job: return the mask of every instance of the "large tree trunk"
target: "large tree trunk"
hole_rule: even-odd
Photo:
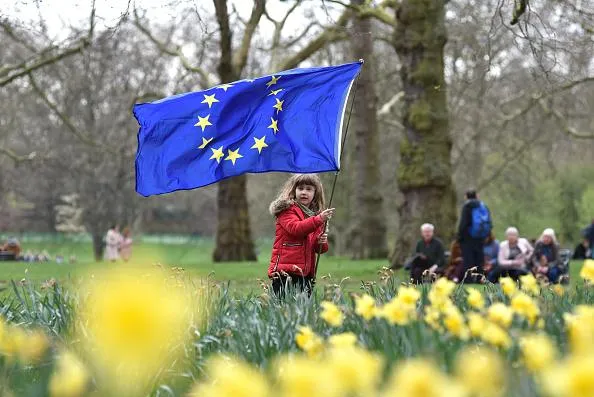
[[[219,182],[217,198],[218,208],[218,223],[216,237],[216,247],[212,257],[215,262],[234,261],[249,261],[257,259],[252,239],[246,185],[248,175],[242,175]],[[230,28],[226,0],[215,0],[216,14],[220,29],[220,41],[221,55],[217,71],[222,83],[228,83],[239,79],[242,67],[233,64],[232,37],[232,32]],[[251,23],[257,27],[259,18]],[[255,3],[255,7],[260,3]]]
[[[92,232],[92,240],[94,257],[97,262],[102,261],[103,259],[104,247],[103,238],[103,234],[99,232]]]
[[[252,240],[247,201],[246,186],[247,176],[243,175],[219,182],[218,191],[218,224],[216,238],[216,247],[213,256],[214,262],[231,261],[257,260],[254,249],[254,245]]]
[[[401,76],[404,94],[403,124],[406,130],[400,148],[401,160],[397,175],[399,187],[404,196],[404,201],[398,210],[400,222],[394,251],[391,258],[392,266],[399,267],[410,253],[414,243],[418,238],[420,225],[425,222],[433,223],[436,227],[437,235],[447,241],[452,237],[456,221],[455,192],[452,180],[452,170],[450,161],[451,141],[449,131],[444,72],[443,50],[447,37],[444,21],[446,0],[402,0],[396,11],[397,25],[393,38],[394,47],[401,61]]]
[[[356,213],[352,227],[350,237],[351,254],[354,259],[375,258],[387,258],[386,224],[382,209],[383,199],[378,188],[380,184],[380,175],[378,159],[379,147],[378,141],[377,102],[374,77],[376,72],[373,57],[372,19],[368,18],[356,17],[353,22],[354,33],[351,39],[353,58],[365,58],[365,64],[360,73],[354,106],[355,116],[353,120],[354,128],[354,152],[352,157],[354,166],[352,184],[353,200]],[[365,0],[351,0],[352,5],[362,5]]]

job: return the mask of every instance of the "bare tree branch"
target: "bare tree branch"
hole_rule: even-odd
[[[236,73],[239,77],[246,64],[252,39],[261,18],[265,11],[265,0],[255,0],[250,17],[246,25],[239,50],[235,54],[232,62]]]
[[[594,139],[594,133],[586,133],[577,131],[576,129],[570,126],[566,118],[557,110],[551,107],[541,98],[538,102],[540,106],[547,115],[552,117],[561,127],[564,133],[574,138],[579,139]]]
[[[142,33],[146,35],[149,40],[154,43],[159,50],[163,53],[178,58],[185,69],[193,73],[197,73],[200,77],[202,87],[211,87],[211,82],[209,76],[201,67],[192,65],[191,63],[183,53],[180,47],[174,48],[169,48],[167,44],[159,40],[152,34],[148,28],[144,26],[138,14],[136,9],[134,9],[134,24]]]
[[[36,152],[32,152],[26,155],[19,155],[13,151],[11,149],[0,146],[0,154],[3,155],[7,156],[12,159],[15,163],[19,163],[23,162],[32,161],[36,158],[37,154]]]

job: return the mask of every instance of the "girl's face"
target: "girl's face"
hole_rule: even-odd
[[[544,236],[543,237],[543,242],[545,245],[549,245],[553,243],[553,241],[551,237],[547,235],[546,235]]]
[[[311,204],[315,194],[315,187],[311,185],[298,185],[295,192],[296,199],[299,203],[307,207]]]

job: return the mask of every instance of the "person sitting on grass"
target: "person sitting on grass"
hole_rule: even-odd
[[[455,239],[450,246],[450,254],[448,262],[444,274],[444,276],[456,283],[463,279],[465,271],[461,247],[460,248],[460,243]]]
[[[434,225],[426,223],[421,226],[421,232],[422,238],[417,242],[412,259],[410,263],[410,277],[413,283],[422,283],[424,274],[431,275],[439,271],[443,272],[443,268],[445,263],[445,253],[443,243],[439,239],[434,236]]]
[[[592,253],[588,239],[584,239],[582,242],[578,243],[578,244],[575,248],[571,259],[578,260],[590,259]]]
[[[272,281],[272,286],[274,294],[282,299],[288,284],[302,292],[305,291],[311,296],[315,279],[316,254],[328,252],[328,239],[324,226],[334,213],[334,209],[324,209],[325,203],[323,186],[319,177],[315,174],[299,174],[291,176],[285,184],[276,200],[271,203],[270,208],[271,214],[276,217],[276,229],[271,258],[268,270],[268,276]]]
[[[559,251],[559,246],[553,229],[547,227],[543,232],[540,238],[536,243],[532,259],[532,271],[537,278],[546,278],[551,283],[557,283],[562,273]]]
[[[499,242],[495,238],[491,230],[487,239],[485,239],[483,247],[484,260],[483,267],[484,274],[489,274],[487,273],[497,266],[497,262],[499,250]]]
[[[507,239],[500,243],[498,256],[496,265],[487,275],[487,279],[493,283],[497,283],[500,277],[510,277],[515,280],[518,280],[520,276],[528,273],[528,264],[533,252],[533,248],[530,244],[527,239],[519,237],[518,229],[514,227],[508,227],[505,233]]]

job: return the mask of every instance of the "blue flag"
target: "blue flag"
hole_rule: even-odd
[[[294,69],[255,79],[246,79],[228,84],[222,84],[204,91],[180,94],[153,102],[134,105],[134,114],[140,126],[136,162],[136,192],[145,196],[201,187],[244,173],[260,173],[273,171],[303,173],[334,171],[340,169],[340,152],[343,118],[349,91],[362,63],[356,62],[337,66]]]

